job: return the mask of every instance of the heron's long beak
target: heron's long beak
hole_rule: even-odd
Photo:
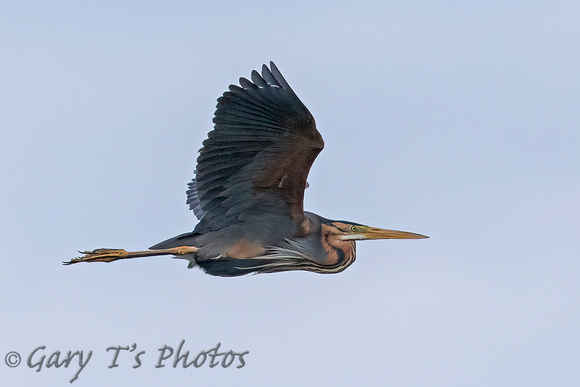
[[[359,240],[382,239],[419,239],[430,238],[424,235],[410,232],[376,228],[372,227],[363,227],[357,227],[357,230],[351,234],[346,235],[342,236],[342,240]]]

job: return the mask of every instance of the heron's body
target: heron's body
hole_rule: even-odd
[[[198,224],[195,231],[172,238],[151,247],[151,249],[167,249],[185,245],[199,248],[190,262],[198,265],[209,274],[225,276],[241,275],[253,272],[263,272],[284,271],[301,269],[316,272],[340,272],[355,261],[355,240],[341,240],[335,231],[337,226],[348,227],[345,223],[328,220],[312,213],[304,212],[304,219],[300,224],[293,222],[287,218],[282,219],[266,216],[251,220],[250,224],[264,226],[252,229],[243,223],[232,225],[214,231],[203,227],[203,221]],[[278,227],[270,227],[274,223]],[[304,262],[306,256],[309,260]]]
[[[172,238],[151,247],[151,251],[129,252],[123,250],[97,249],[67,263],[103,261],[107,262],[120,259],[154,255],[175,254],[190,261],[189,267],[198,266],[211,275],[234,276],[252,273],[304,270],[322,273],[339,273],[355,261],[355,240],[370,239],[409,239],[426,238],[422,235],[399,231],[378,229],[350,222],[329,220],[303,210],[303,201],[309,169],[325,144],[316,127],[314,118],[287,83],[272,61],[269,67],[263,66],[261,75],[254,71],[250,81],[240,77],[240,86],[233,85],[219,98],[214,120],[214,128],[204,142],[198,158],[196,172],[187,192],[187,202],[199,220],[194,231]]]

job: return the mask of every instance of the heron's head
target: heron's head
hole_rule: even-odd
[[[317,222],[320,226],[320,234],[316,233],[311,234],[314,238],[319,237],[320,245],[313,240],[305,246],[319,246],[323,249],[314,249],[309,258],[310,266],[301,266],[302,269],[323,273],[333,273],[340,272],[354,262],[356,255],[356,248],[355,243],[357,240],[378,239],[418,239],[427,238],[426,236],[419,234],[401,231],[376,228],[356,223],[344,221],[330,220],[311,213],[306,213],[309,219],[314,222],[314,228]]]
[[[331,224],[335,227],[340,239],[345,241],[349,241],[377,239],[423,239],[428,237],[424,235],[410,232],[401,231],[371,227],[355,223],[341,222],[334,222]]]

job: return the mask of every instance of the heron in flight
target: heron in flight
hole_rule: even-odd
[[[210,131],[199,152],[195,176],[188,186],[186,202],[199,220],[194,230],[158,243],[146,251],[129,252],[122,249],[99,249],[81,252],[83,256],[70,260],[64,264],[84,262],[108,262],[130,258],[161,255],[172,255],[189,261],[189,268],[197,266],[210,275],[225,276],[237,276],[252,273],[268,273],[295,270],[304,270],[319,273],[340,273],[355,261],[355,241],[373,239],[419,239],[428,237],[420,234],[377,228],[342,220],[331,220],[303,210],[304,191],[308,185],[307,176],[314,161],[325,145],[316,127],[314,118],[289,85],[272,61],[269,68],[263,64],[261,76],[255,69],[251,74],[251,81],[241,77],[238,85],[232,85],[218,100],[214,118],[214,129]]]

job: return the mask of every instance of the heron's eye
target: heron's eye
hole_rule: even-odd
[[[358,227],[353,225],[352,227],[351,225],[351,232],[356,232],[358,231]]]

